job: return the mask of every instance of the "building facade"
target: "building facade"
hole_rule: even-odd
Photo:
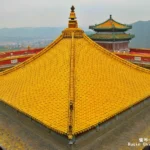
[[[129,48],[128,45],[130,41],[130,40],[135,36],[130,34],[124,33],[130,29],[132,29],[132,26],[130,25],[122,24],[118,22],[113,19],[112,20],[112,15],[110,15],[110,18],[106,21],[102,23],[97,25],[97,24],[93,26],[89,26],[89,29],[91,29],[95,31],[97,33],[90,35],[89,36],[89,37],[100,45],[107,49],[111,51],[118,52],[129,52]]]

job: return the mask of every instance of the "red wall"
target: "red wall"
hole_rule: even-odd
[[[11,63],[11,60],[16,60],[17,59],[17,63],[15,64],[23,62],[29,58],[30,58],[30,56],[28,57],[20,58],[12,59],[0,61],[0,66],[5,65],[14,64],[16,63]]]
[[[10,52],[7,52],[0,54],[0,58],[3,58],[8,57],[8,60],[4,60],[0,61],[0,66],[7,65],[13,64],[15,65],[15,63],[12,63],[11,60],[17,60],[17,61],[16,65],[18,63],[20,63],[26,60],[32,56],[27,56],[27,54],[35,54],[41,51],[44,48],[35,48],[37,49],[26,50],[22,50]],[[117,55],[122,58],[127,60],[134,61],[138,61],[134,58],[139,57],[141,60],[138,62],[142,61],[143,62],[149,62],[150,64],[150,50],[146,49],[141,49],[131,48],[130,51],[129,56],[128,54],[124,54],[120,53],[122,54],[117,53],[116,55]],[[11,58],[11,56],[20,56],[18,55],[22,55],[26,56],[22,58]],[[110,45],[107,45],[107,48],[111,49],[112,47],[111,43]],[[143,54],[143,56],[138,56],[138,54]],[[147,54],[145,57],[144,54]]]
[[[32,54],[36,54],[42,50],[44,48],[34,48],[36,49],[27,50],[29,49],[23,50],[14,51],[8,52],[0,53],[0,59],[4,58],[8,58],[9,59],[0,61],[0,67],[6,68],[5,67],[5,65],[10,65],[14,64],[14,65],[25,61],[26,60],[32,56],[30,55],[28,57],[28,54]],[[21,58],[13,58],[10,56],[25,56]],[[17,62],[15,63],[11,62],[11,60],[16,60]]]
[[[142,56],[137,56],[127,55],[119,54],[115,54],[122,58],[127,60],[136,61],[135,58],[136,57],[140,57],[141,59],[141,61],[146,62],[150,62],[150,57]]]
[[[43,48],[38,48],[29,50],[28,49],[24,50],[13,51],[0,53],[0,58],[3,58],[13,56],[23,55],[30,54],[35,54],[41,51]]]
[[[142,49],[134,48],[130,48],[130,53],[135,53],[144,54],[142,53],[146,54],[144,53],[149,54],[150,54],[150,49]]]

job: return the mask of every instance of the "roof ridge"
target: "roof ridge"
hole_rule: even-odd
[[[69,81],[70,79],[69,83],[70,81],[69,85],[70,83],[69,88],[69,112],[68,110],[69,114],[68,127],[68,139],[72,139],[73,137],[73,130],[74,124],[73,126],[74,122],[73,124],[74,120],[74,110],[75,94],[75,85],[74,87],[75,81],[74,77],[75,73],[75,48],[74,37],[75,35],[73,31],[72,34],[71,44],[70,55],[70,77]]]
[[[111,19],[107,19],[107,20],[101,23],[95,25],[98,26],[105,23]]]
[[[114,22],[124,26],[130,27],[131,25],[121,23],[117,21],[112,18],[112,19]]]
[[[51,48],[55,46],[59,41],[63,39],[63,35],[62,33],[59,37],[54,40],[51,44],[46,47],[41,51],[37,54],[31,57],[27,60],[11,68],[4,71],[0,72],[0,76],[5,75],[19,69],[30,63],[42,55],[48,51],[49,51],[49,48]]]

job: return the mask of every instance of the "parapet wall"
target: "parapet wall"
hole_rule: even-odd
[[[90,144],[91,146],[93,142],[91,141],[100,141],[100,139],[104,137],[106,133],[112,130],[117,130],[117,126],[118,127],[122,124],[129,121],[127,120],[129,119],[133,119],[131,118],[137,115],[146,109],[150,107],[150,98],[146,98],[146,99],[137,104],[133,106],[121,113],[116,115],[103,123],[98,125],[97,127],[92,129],[85,133],[79,136],[78,137],[76,140],[76,145],[83,145],[83,143],[88,143],[89,145],[88,147],[86,144],[84,145],[86,148],[89,147],[90,149]]]
[[[57,148],[59,149],[61,147],[65,149],[63,150],[66,150],[66,145],[68,145],[68,140],[66,135],[66,137],[55,132],[43,125],[35,120],[34,121],[31,117],[24,114],[13,108],[5,103],[1,101],[0,102],[0,112],[1,112],[7,116],[8,116],[13,120],[20,123],[21,121],[22,126],[26,128],[30,129],[31,133],[33,132],[33,134],[37,135],[43,138],[44,141],[44,139],[49,141],[49,143],[54,150],[57,150]]]
[[[124,123],[128,121],[128,119],[131,119],[139,113],[150,107],[150,98],[148,98],[130,108],[123,112],[119,114],[118,114],[107,121],[82,134],[76,137],[75,138],[73,141],[69,142],[67,138],[67,136],[60,135],[49,129],[43,125],[29,117],[25,115],[11,107],[1,101],[0,102],[0,111],[4,112],[5,113],[15,120],[16,122],[19,121],[25,126],[32,129],[34,131],[32,132],[37,134],[37,133],[42,137],[47,140],[49,140],[50,145],[55,149],[68,150],[68,149],[77,150],[87,149],[87,150],[92,148],[92,144],[104,137],[107,133],[108,132],[112,130],[116,130],[117,132],[117,127]],[[69,143],[74,143],[74,144],[69,146]]]

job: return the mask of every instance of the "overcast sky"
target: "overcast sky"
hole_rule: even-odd
[[[76,13],[78,20],[79,26],[83,27],[87,27],[90,25],[100,23],[108,19],[109,15],[112,14],[113,18],[117,21],[128,24],[141,20],[145,21],[150,19],[150,0],[0,0],[0,28],[9,27],[50,27],[66,27],[67,25],[71,5],[74,5],[76,8]]]

